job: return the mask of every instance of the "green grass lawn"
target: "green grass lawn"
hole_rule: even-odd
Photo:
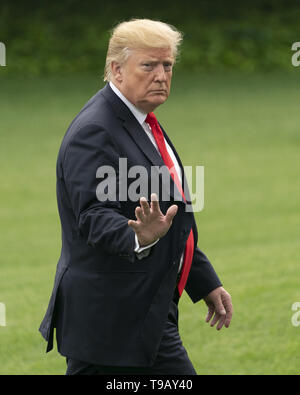
[[[300,299],[300,209],[299,157],[300,149],[300,130],[299,93],[300,69],[290,75],[220,75],[174,76],[172,94],[167,103],[156,111],[179,153],[185,165],[205,165],[205,209],[196,215],[199,232],[199,246],[210,258],[225,287],[232,295],[235,312],[231,327],[218,332],[205,323],[206,309],[203,301],[194,305],[185,293],[180,303],[180,324],[182,339],[199,374],[300,374],[300,328],[292,325],[292,304]],[[45,355],[46,344],[37,330],[45,311],[52,288],[56,265],[60,252],[60,225],[56,206],[55,183],[55,170],[56,158],[62,137],[70,122],[83,105],[102,85],[99,76],[84,76],[40,78],[14,78],[0,76],[0,163],[1,167],[0,222],[1,227],[0,302],[5,303],[7,327],[0,327],[0,374],[65,374],[65,360],[55,351]]]

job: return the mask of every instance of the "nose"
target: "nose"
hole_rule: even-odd
[[[166,75],[166,73],[163,64],[158,64],[160,65],[157,65],[155,76],[155,81],[160,82],[165,82],[167,80]]]

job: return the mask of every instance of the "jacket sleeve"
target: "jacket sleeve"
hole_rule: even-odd
[[[203,252],[196,246],[191,268],[185,289],[192,301],[195,303],[202,299],[206,296],[212,291],[216,288],[222,285],[222,284],[209,260]]]
[[[77,231],[85,238],[88,245],[93,246],[100,246],[106,250],[108,254],[117,255],[134,262],[135,232],[128,225],[128,219],[123,215],[119,197],[119,153],[109,132],[99,125],[90,124],[77,129],[72,135],[66,147],[62,165],[63,175],[72,210],[74,214],[77,226]]]

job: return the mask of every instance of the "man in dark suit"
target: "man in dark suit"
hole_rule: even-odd
[[[73,121],[64,137],[57,160],[57,197],[62,229],[62,249],[56,272],[54,288],[46,314],[39,330],[48,342],[47,352],[52,349],[54,327],[56,331],[58,351],[67,358],[68,374],[196,374],[178,333],[178,302],[184,288],[194,303],[204,299],[209,309],[206,321],[220,328],[229,326],[232,314],[231,297],[224,289],[210,262],[197,246],[197,229],[193,212],[186,207],[190,204],[182,163],[172,143],[156,119],[153,110],[167,99],[169,94],[173,67],[181,35],[177,30],[163,23],[149,20],[134,20],[117,25],[111,37],[107,56],[105,78],[109,83],[91,98]],[[152,182],[158,172],[157,183]],[[158,170],[166,169],[167,173]]]

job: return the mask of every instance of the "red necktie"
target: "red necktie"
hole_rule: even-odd
[[[185,202],[186,200],[178,175],[173,162],[167,150],[163,134],[154,113],[149,113],[147,116],[145,121],[150,125],[152,132],[163,160],[169,169],[171,176],[173,179]],[[192,228],[186,243],[185,250],[183,265],[179,282],[178,283],[178,288],[180,297],[185,287],[190,270],[194,251],[194,240]]]

